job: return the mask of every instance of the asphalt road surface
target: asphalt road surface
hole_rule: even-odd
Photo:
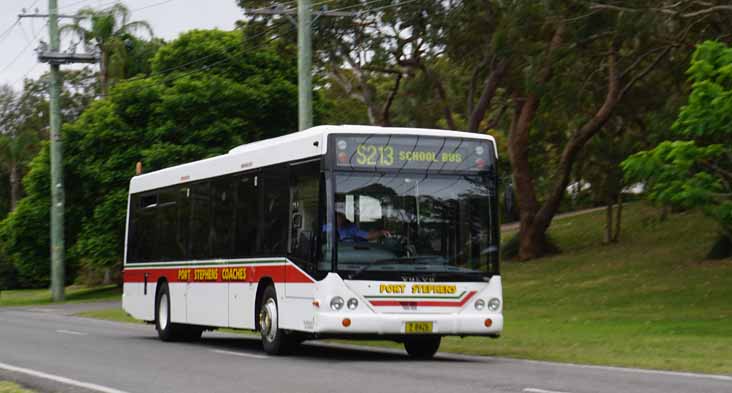
[[[286,357],[268,357],[260,348],[258,340],[237,335],[207,332],[200,343],[164,343],[159,341],[152,326],[119,323],[75,317],[70,314],[90,306],[68,305],[59,307],[15,308],[0,309],[0,379],[15,380],[44,392],[161,393],[267,392],[278,393],[290,392],[305,393],[408,392],[433,393],[488,392],[552,393],[683,392],[732,392],[732,376],[721,376],[577,365],[495,358],[440,354],[432,361],[412,361],[401,351],[363,348],[320,343],[305,343],[296,354]]]

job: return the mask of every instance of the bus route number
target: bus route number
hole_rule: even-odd
[[[391,146],[378,146],[366,144],[361,144],[357,146],[356,155],[356,161],[358,165],[364,165],[375,166],[377,165],[390,166],[394,164],[394,148]]]

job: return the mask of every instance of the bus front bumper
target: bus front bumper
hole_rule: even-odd
[[[339,335],[363,335],[372,334],[390,336],[407,334],[406,327],[408,323],[421,322],[430,322],[432,326],[432,331],[425,334],[446,335],[472,335],[499,336],[503,328],[503,317],[501,313],[468,314],[405,314],[401,313],[361,314],[350,314],[346,312],[331,312],[327,313],[319,313],[316,319],[315,333]]]

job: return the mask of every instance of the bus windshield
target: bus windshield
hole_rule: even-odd
[[[335,175],[335,214],[337,268],[344,278],[357,279],[384,279],[430,281],[481,281],[498,272],[498,230],[495,183],[490,174],[435,174],[428,172],[339,172]]]

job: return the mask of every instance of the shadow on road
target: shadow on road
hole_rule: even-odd
[[[287,358],[294,358],[347,361],[371,361],[382,362],[386,361],[399,362],[412,362],[416,361],[401,351],[393,349],[373,347],[361,347],[353,345],[344,345],[329,343],[321,343],[317,341],[306,341],[295,349]],[[221,337],[204,335],[200,342],[184,344],[203,347],[213,350],[220,350],[249,353],[253,355],[266,355],[263,350],[258,336],[244,337],[227,336]],[[437,355],[431,362],[472,362],[472,360]],[[155,337],[147,337],[151,340],[159,340]]]

